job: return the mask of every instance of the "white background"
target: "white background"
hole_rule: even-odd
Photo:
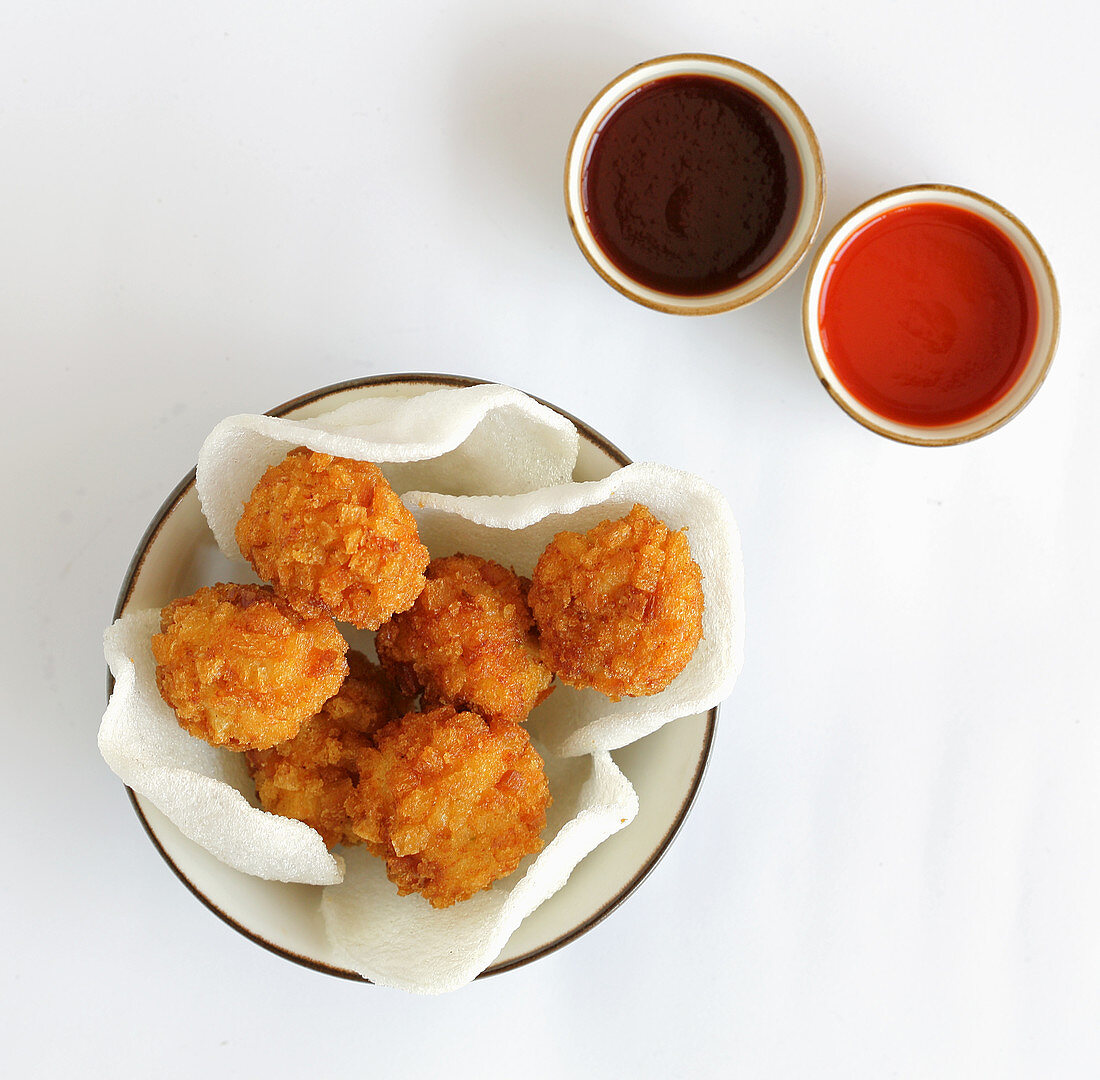
[[[766,4],[479,0],[445,3],[9,0],[0,16],[0,351],[4,371],[3,714],[0,1066],[6,1075],[183,1076],[400,1076],[1095,1077],[1100,1071],[1100,740],[1098,736],[1098,364],[1096,17],[1090,4],[769,0]],[[584,418],[630,454],[697,472],[726,491],[744,534],[749,625],[745,672],[723,712],[707,779],[683,831],[649,881],[601,926],[549,958],[442,998],[415,998],[302,970],[236,935],[187,893],[153,849],[94,744],[106,683],[99,639],[140,534],[221,416],[267,409],[312,388],[364,374],[416,370],[463,373],[517,385]],[[689,321],[634,306],[600,281],[575,248],[561,204],[562,157],[576,117],[603,83],[638,60],[674,51],[720,52],[764,69],[802,104],[822,143],[829,187],[824,226],[873,194],[904,183],[939,181],[977,188],[1021,216],[1045,246],[1061,283],[1062,346],[1040,395],[1006,428],[970,446],[933,450],[894,445],[853,424],[816,383],[800,340],[801,271],[775,294],[743,311]]]

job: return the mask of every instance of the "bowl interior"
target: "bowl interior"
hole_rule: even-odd
[[[640,810],[635,822],[597,847],[575,870],[566,885],[518,927],[487,975],[533,960],[572,940],[604,917],[638,885],[671,842],[694,798],[709,752],[717,710],[678,720],[612,755],[639,793]],[[266,881],[234,871],[187,838],[144,798],[131,794],[136,809],[155,845],[187,887],[207,906],[237,930],[280,955],[325,972],[357,980],[361,977],[335,963],[321,923],[318,887]],[[218,580],[240,580],[243,568],[222,557],[200,511],[193,473],[166,502],[139,549],[120,599],[119,609],[156,607]],[[383,377],[330,387],[272,411],[293,418],[313,417],[361,396],[409,396],[445,385],[466,385],[476,380],[420,375]],[[575,420],[582,435],[576,480],[601,479],[628,461],[620,451],[586,426]]]
[[[815,134],[801,109],[783,89],[761,72],[727,58],[700,54],[682,54],[648,61],[628,70],[603,89],[585,110],[573,134],[566,160],[565,199],[570,223],[579,246],[594,269],[617,290],[644,305],[674,314],[709,314],[742,306],[768,293],[793,271],[807,250],[820,221],[824,200],[824,177],[820,151]],[[795,144],[803,177],[802,201],[789,239],[772,260],[752,277],[725,291],[699,296],[683,296],[666,293],[639,283],[619,269],[598,245],[584,211],[583,176],[592,138],[615,105],[633,91],[657,79],[679,75],[703,75],[726,80],[750,92],[770,107],[783,123]]]
[[[807,349],[818,376],[834,399],[855,419],[877,433],[904,442],[925,445],[947,445],[971,440],[997,429],[1023,408],[1042,384],[1056,348],[1060,315],[1058,292],[1051,267],[1040,245],[1026,227],[1007,210],[976,192],[946,185],[928,184],[901,188],[881,195],[860,206],[837,225],[816,252],[807,281],[803,301],[803,326]],[[835,373],[823,344],[818,316],[824,282],[832,260],[851,236],[868,222],[895,208],[920,203],[946,204],[974,212],[1004,233],[1025,261],[1036,291],[1038,318],[1035,344],[1023,371],[1008,393],[975,417],[956,423],[933,427],[906,424],[877,413],[853,395]]]

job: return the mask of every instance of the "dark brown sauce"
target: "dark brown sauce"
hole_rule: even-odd
[[[623,273],[645,286],[674,295],[699,297],[733,288],[758,272],[779,253],[792,233],[802,196],[803,178],[794,141],[779,116],[755,95],[725,80],[708,76],[676,75],[645,84],[623,98],[604,119],[589,143],[582,182],[585,216],[600,248]]]

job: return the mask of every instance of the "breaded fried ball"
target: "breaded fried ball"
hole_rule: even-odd
[[[296,736],[271,748],[247,751],[246,756],[262,808],[276,814],[300,820],[320,833],[327,846],[362,843],[361,838],[351,831],[344,805],[358,779],[358,756],[372,744],[372,732],[404,714],[410,704],[397,690],[387,675],[358,651],[348,653],[349,674],[336,696],[330,698],[316,715],[305,721]]]
[[[294,736],[302,724],[339,690],[348,670],[346,659],[347,644],[330,617],[303,618],[267,586],[218,584],[169,603],[161,612],[161,632],[151,638],[157,685],[163,699],[173,708],[182,728],[211,744],[237,750],[267,748]]]
[[[548,693],[553,675],[540,659],[537,634],[526,598],[530,583],[496,562],[463,554],[432,560],[427,569],[427,585],[409,611],[396,615],[379,630],[376,641],[379,659],[406,693],[413,695],[423,692],[425,708],[443,703],[478,712],[484,717],[523,721],[534,706]]]
[[[326,614],[364,629],[375,630],[392,615],[410,607],[423,587],[429,554],[419,540],[415,521],[375,464],[320,454],[299,446],[266,472],[253,490],[235,530],[237,544],[261,578],[269,582],[297,610],[306,615]]]
[[[651,695],[663,690],[685,668],[702,636],[703,595],[700,569],[692,558],[685,531],[672,532],[644,506],[636,503],[626,518],[600,523],[584,534],[559,532],[541,555],[534,572],[529,601],[540,632],[543,657],[558,677],[576,687],[594,688],[612,698]]]
[[[387,873],[402,896],[418,891],[439,909],[468,898],[515,870],[523,856],[540,850],[550,796],[542,761],[522,727],[508,720],[486,720],[476,714],[444,706],[427,713],[412,713],[376,732],[375,747],[361,754],[358,786],[346,805],[355,832],[366,841],[370,850],[386,859]]]

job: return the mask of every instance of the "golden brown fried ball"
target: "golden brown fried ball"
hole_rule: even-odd
[[[376,732],[375,747],[362,753],[358,786],[346,805],[354,831],[366,841],[371,851],[386,859],[388,875],[403,896],[418,891],[439,909],[468,898],[514,870],[524,856],[541,849],[547,809],[551,801],[542,761],[522,727],[508,720],[487,721],[476,714],[444,706],[427,713],[412,713]]]
[[[174,709],[181,727],[209,743],[239,750],[269,747],[294,736],[304,720],[316,713],[339,689],[347,673],[347,644],[330,617],[303,618],[267,586],[218,584],[169,603],[161,612],[161,632],[151,638],[157,685],[163,699]]]
[[[702,635],[703,597],[700,568],[693,560],[684,530],[672,532],[645,507],[637,503],[625,518],[600,523],[586,533],[560,532],[539,558],[528,599],[540,632],[544,660],[562,680],[575,686],[594,688],[612,698],[649,695],[663,690],[687,665]]]
[[[347,654],[350,672],[337,695],[329,699],[317,714],[304,722],[296,736],[269,749],[247,751],[246,757],[263,809],[302,821],[319,832],[327,846],[362,843],[361,838],[351,831],[344,805],[358,780],[358,757],[372,743],[371,734],[405,712],[411,703],[403,697],[382,670],[357,651]]]
[[[376,629],[393,614],[408,609],[422,590],[429,554],[419,540],[415,521],[374,463],[334,457],[299,447],[266,471],[253,490],[235,530],[237,543],[260,577],[273,583],[279,593],[304,615],[327,614],[363,629]]]
[[[427,585],[409,611],[396,615],[377,632],[376,645],[380,661],[408,695],[423,693],[426,707],[444,703],[478,712],[488,718],[506,718],[520,723],[549,691],[552,675],[540,658],[537,633],[526,598],[530,583],[496,562],[461,554],[433,560],[427,568]]]

